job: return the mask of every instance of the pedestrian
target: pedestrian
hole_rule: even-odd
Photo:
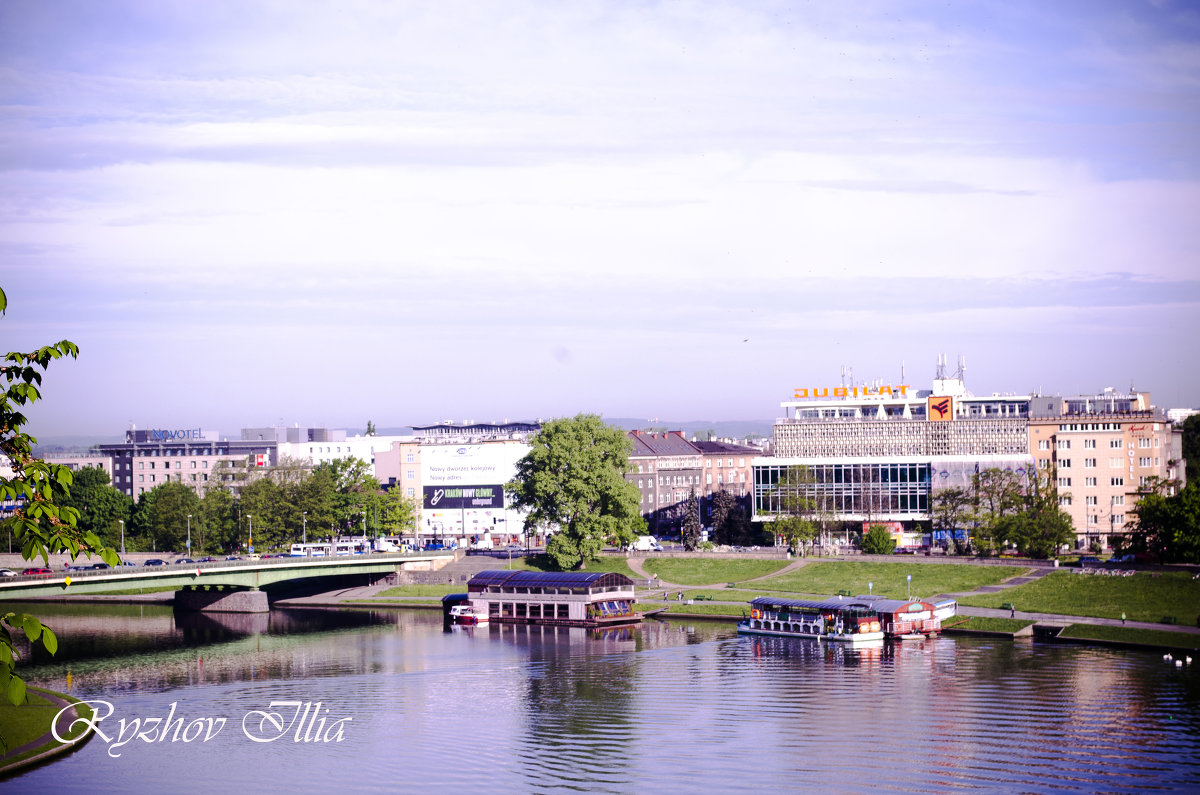
[[[1122,625],[1126,625],[1126,614],[1123,610],[1121,617]]]
[[[1010,618],[1015,618],[1015,605],[1010,606]]]

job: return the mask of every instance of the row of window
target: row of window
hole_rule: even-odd
[[[1161,461],[1160,457],[1138,457],[1138,467],[1159,467]],[[1108,462],[1109,468],[1123,468],[1124,464],[1124,459],[1117,457],[1111,457]],[[1094,458],[1085,458],[1083,461],[1083,468],[1097,468],[1098,464],[1098,459]],[[1057,463],[1059,468],[1063,469],[1072,467],[1072,459],[1064,459],[1060,458]],[[1040,465],[1043,468],[1048,468],[1048,463]]]
[[[1060,477],[1056,480],[1059,488],[1069,488],[1072,484],[1072,478],[1068,477]],[[1093,477],[1084,477],[1084,483],[1085,487],[1097,487],[1097,478]],[[1110,480],[1110,485],[1116,487],[1124,485],[1124,477],[1112,477]],[[1146,480],[1143,479],[1143,486]]]
[[[175,469],[182,469],[182,461],[165,461],[161,463],[163,469],[171,469],[173,463]],[[148,467],[146,466],[147,462],[138,462],[137,469],[142,470],[148,469],[155,470],[157,461],[150,461]],[[197,469],[197,461],[189,461],[190,469]],[[208,461],[204,460],[200,462],[201,468],[208,468]],[[118,469],[121,467],[118,463]]]

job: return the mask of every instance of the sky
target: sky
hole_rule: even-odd
[[[6,0],[0,7],[0,278],[10,306],[0,325],[8,351],[69,339],[80,346],[79,360],[52,364],[40,403],[28,411],[34,435],[119,434],[129,426],[236,430],[278,423],[340,428],[548,418],[585,412],[666,420],[774,418],[797,387],[838,385],[847,367],[856,381],[931,385],[939,353],[964,358],[971,392],[1068,394],[1135,386],[1161,407],[1200,406],[1200,371],[1193,345],[1200,333],[1200,6],[1194,2],[693,2],[224,2]]]

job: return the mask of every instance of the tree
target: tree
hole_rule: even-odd
[[[700,543],[701,531],[701,526],[699,518],[699,510],[694,488],[693,487],[685,504],[685,515],[682,526],[682,541],[686,551],[694,551]]]
[[[119,565],[120,559],[115,550],[106,547],[96,534],[78,527],[78,510],[62,503],[70,496],[73,475],[68,467],[49,463],[34,457],[32,451],[37,439],[24,430],[27,420],[21,409],[41,398],[42,375],[54,359],[78,356],[78,347],[67,339],[29,352],[9,352],[0,366],[4,390],[0,397],[0,451],[12,474],[0,476],[0,502],[11,501],[14,507],[3,523],[20,548],[26,562],[39,557],[48,566],[50,554],[65,552],[74,560],[80,555],[91,557],[94,553],[111,566]],[[33,615],[8,611],[0,616],[0,688],[14,706],[26,701],[26,684],[14,671],[17,655],[12,632],[23,631],[31,644],[40,643],[51,655],[57,651],[57,637]],[[0,289],[0,316],[7,310],[7,295]]]
[[[129,496],[112,487],[109,474],[99,467],[85,467],[75,472],[69,495],[62,500],[62,505],[74,508],[78,513],[77,527],[82,531],[93,533],[107,545],[115,545],[119,537],[121,520],[129,521],[133,503]]]
[[[861,547],[864,554],[892,554],[896,546],[896,542],[885,525],[872,524],[862,538]]]
[[[737,535],[731,518],[734,511],[739,507],[737,497],[725,489],[721,489],[712,496],[712,517],[714,533],[714,541],[719,544],[730,545],[736,543]]]
[[[776,516],[773,532],[787,541],[790,549],[797,551],[804,545],[811,543],[818,533],[818,507],[816,497],[816,478],[808,467],[801,465],[792,465],[782,472],[770,495],[770,503]]]
[[[1134,520],[1131,524],[1130,544],[1133,551],[1154,554],[1164,563],[1200,563],[1200,483],[1192,482],[1179,491],[1175,482],[1155,479],[1141,493],[1133,510]]]
[[[1200,479],[1200,414],[1193,414],[1185,419],[1180,425],[1182,433],[1182,454],[1186,462],[1185,479],[1189,483]]]
[[[141,496],[147,504],[140,518],[139,527],[150,535],[152,549],[156,551],[179,551],[185,548],[190,522],[201,516],[201,501],[194,490],[181,482],[170,481],[159,485]]]
[[[933,527],[935,531],[939,531],[948,535],[950,539],[956,540],[961,529],[970,513],[971,501],[971,495],[968,489],[960,487],[949,487],[936,492],[932,495],[933,511]]]
[[[512,507],[529,512],[524,527],[526,533],[538,528],[560,528],[547,546],[547,553],[561,569],[584,569],[588,561],[596,559],[605,540],[612,538],[623,544],[629,543],[646,526],[639,512],[640,493],[636,485],[625,480],[631,443],[622,429],[606,425],[598,415],[580,414],[573,418],[560,418],[549,421],[530,439],[531,449],[516,465],[516,477],[505,486],[512,495]]]

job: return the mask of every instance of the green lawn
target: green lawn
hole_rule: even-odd
[[[120,596],[127,595],[133,595],[152,594],[178,591],[178,587],[173,586],[171,587],[152,587],[123,589],[99,592],[90,595]]]
[[[629,567],[625,558],[616,556],[602,556],[597,560],[588,562],[585,571],[590,572],[613,572],[623,574],[631,579],[639,577]],[[514,557],[511,562],[511,569],[517,569],[539,571],[558,571],[546,554],[540,554],[527,557]],[[496,569],[505,569],[509,567],[509,559],[497,559]]]
[[[1116,626],[1081,624],[1071,624],[1060,635],[1064,637],[1070,637],[1114,641],[1178,649],[1196,649],[1200,644],[1200,636],[1169,631]]]
[[[913,597],[928,597],[938,594],[973,590],[983,585],[996,584],[1025,572],[1028,567],[957,564],[933,564],[901,562],[830,561],[810,563],[798,571],[753,583],[758,589],[806,594],[835,594],[844,589],[854,595],[872,593],[898,599],[906,599],[909,592],[906,576],[912,575],[911,592]],[[873,590],[869,590],[868,583],[874,583]]]
[[[701,603],[690,605],[672,602],[668,607],[667,617],[685,614],[715,615],[741,618],[749,609],[748,605],[730,605]],[[647,603],[639,603],[636,608],[642,612],[663,608],[661,604]]]
[[[1167,617],[1174,617],[1176,623],[1195,625],[1200,607],[1200,582],[1184,572],[1151,573],[1142,571],[1130,577],[1117,577],[1081,574],[1076,572],[1058,571],[1030,583],[994,594],[965,598],[960,601],[964,606],[995,607],[1011,602],[1021,611],[1111,618],[1120,618],[1123,611],[1129,620],[1161,623]]]
[[[466,585],[443,585],[414,584],[391,587],[377,594],[378,597],[441,597],[449,594],[466,592]]]
[[[664,581],[686,585],[701,585],[736,582],[769,575],[786,567],[791,561],[784,560],[662,558],[646,558],[643,565],[646,571],[658,574]]]
[[[7,698],[0,699],[0,735],[9,750],[33,741],[49,731],[51,723],[60,708],[40,695],[40,689],[31,687],[27,690],[28,702],[18,707],[10,704]],[[36,747],[4,761],[0,768],[0,772],[8,765],[35,755],[60,744],[51,739],[49,743]],[[78,736],[84,729],[82,724],[76,724],[69,736]],[[84,705],[79,708],[81,714],[90,718],[92,712],[91,708]]]
[[[951,619],[949,623],[944,623],[943,627],[949,629],[962,629],[986,632],[993,632],[1014,633],[1036,622],[1030,620],[1003,618],[981,617],[956,617]]]

